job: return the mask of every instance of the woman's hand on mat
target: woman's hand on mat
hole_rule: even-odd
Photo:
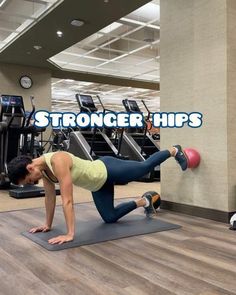
[[[50,239],[47,241],[51,244],[64,244],[62,243],[73,241],[74,237],[74,236],[68,234],[66,235],[61,235]]]
[[[29,231],[30,233],[43,232],[47,232],[51,230],[51,228],[49,226],[45,225],[37,227],[35,227],[30,229]]]

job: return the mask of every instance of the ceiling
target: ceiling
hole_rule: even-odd
[[[46,1],[39,0],[35,1],[31,0],[21,0],[15,1],[5,0],[1,0],[0,3],[0,52],[2,51],[13,42],[20,36],[20,34],[24,33],[28,30],[49,12],[57,6],[57,5],[63,1],[57,0],[44,0]]]
[[[141,88],[118,86],[111,85],[107,84],[102,84],[90,82],[76,81],[68,79],[57,79],[53,78],[52,81],[52,111],[67,112],[71,111],[75,112],[79,111],[77,102],[75,98],[75,94],[80,93],[92,95],[94,100],[95,104],[100,111],[102,108],[97,97],[98,94],[100,98],[105,107],[106,108],[115,111],[124,111],[124,108],[122,104],[122,99],[128,98],[131,99],[136,99],[141,110],[146,113],[146,111],[141,101],[143,99],[151,112],[156,112],[160,110],[160,102],[159,91]]]
[[[15,0],[0,0],[0,62],[47,68],[52,71],[52,105],[54,110],[62,109],[67,111],[71,108],[77,107],[74,96],[78,91],[95,95],[100,95],[108,106],[114,106],[116,110],[121,109],[121,99],[129,97],[146,100],[150,108],[159,108],[159,57],[160,19],[159,0],[118,0]],[[84,25],[80,27],[71,26],[71,21],[75,19],[84,20]],[[60,39],[55,32],[62,30],[63,34]]]
[[[159,82],[159,50],[160,28],[160,7],[157,1],[155,0],[146,4],[122,18],[103,28],[97,32],[54,56],[48,60],[64,69],[100,74],[108,76],[116,76],[125,78],[155,82]]]
[[[159,1],[153,1],[148,3],[124,17],[85,39],[49,59],[62,68],[83,71],[86,73],[93,73],[114,76],[127,77],[131,79],[140,79],[155,82],[159,82],[159,50],[160,26]],[[115,86],[107,83],[100,83],[76,81],[72,79],[53,79],[52,86],[52,110],[57,111],[61,110],[66,111],[76,110],[78,107],[75,97],[77,92],[91,94],[98,108],[100,105],[96,95],[100,96],[106,108],[118,111],[124,111],[122,100],[126,98],[135,99],[139,102],[139,106],[145,111],[140,99],[144,99],[149,109],[154,112],[160,110],[160,99],[159,92],[155,89],[149,89],[134,87]]]

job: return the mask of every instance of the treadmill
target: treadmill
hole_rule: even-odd
[[[142,128],[129,128],[124,132],[123,136],[123,140],[121,148],[121,153],[127,154],[131,160],[142,161],[146,159],[151,155],[156,152],[160,150],[159,141],[153,139],[147,132],[147,128],[146,127]],[[128,113],[142,113],[136,101],[135,100],[123,99],[122,102],[125,108]],[[143,178],[142,177],[142,181],[148,181],[146,182],[156,181],[160,181],[160,166],[156,166],[155,169]]]
[[[104,131],[103,133],[103,128],[97,128],[82,128],[78,131],[71,132],[70,134],[69,147],[68,151],[78,157],[88,160],[93,160],[97,159],[101,156],[106,156],[121,157],[116,146],[112,142],[108,135]],[[98,111],[94,103],[93,99],[91,95],[80,94],[76,94],[76,98],[81,112],[92,113]]]

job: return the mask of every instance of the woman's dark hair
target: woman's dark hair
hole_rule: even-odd
[[[25,178],[27,174],[29,174],[28,170],[26,168],[27,165],[31,163],[32,163],[32,158],[28,156],[24,155],[23,155],[12,159],[8,164],[7,166],[8,176],[10,181],[15,184],[18,184],[20,180]]]

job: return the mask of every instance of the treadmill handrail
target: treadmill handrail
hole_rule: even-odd
[[[149,116],[151,112],[150,111],[147,106],[144,100],[142,99],[141,101],[143,104],[148,113],[148,117]]]

